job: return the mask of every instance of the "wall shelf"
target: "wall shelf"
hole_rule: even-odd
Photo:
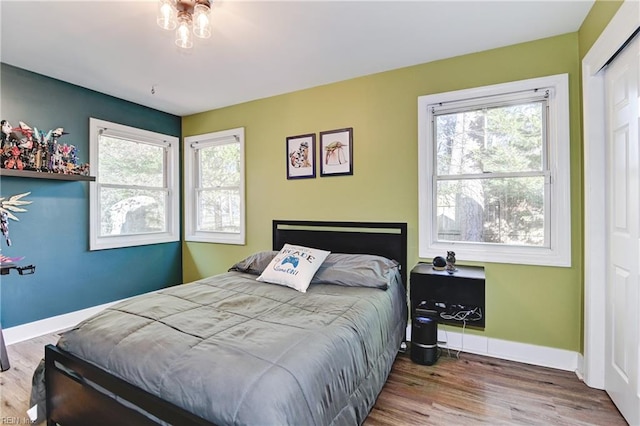
[[[0,168],[0,176],[7,176],[27,178],[33,178],[54,180],[73,181],[95,181],[96,177],[92,176],[77,175],[69,174],[55,173],[41,172],[21,170],[9,169]]]

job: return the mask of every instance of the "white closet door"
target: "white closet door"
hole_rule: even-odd
[[[607,125],[607,258],[605,262],[607,268],[606,307],[605,389],[630,425],[640,425],[640,359],[639,355],[640,339],[640,275],[639,271],[640,257],[640,186],[639,179],[640,157],[638,125],[640,120],[638,104],[640,77],[640,38],[636,37],[605,70]]]

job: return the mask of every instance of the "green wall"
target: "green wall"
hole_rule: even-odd
[[[538,267],[492,263],[484,264],[487,278],[486,293],[486,327],[484,331],[471,331],[488,337],[578,351],[581,343],[582,196],[578,33],[560,36],[391,71],[206,112],[183,118],[183,137],[243,126],[246,132],[247,245],[241,246],[195,243],[184,243],[183,264],[185,281],[225,271],[234,262],[253,252],[271,248],[271,219],[345,220],[366,221],[400,221],[409,223],[409,265],[417,262],[418,201],[417,192],[417,97],[423,95],[568,72],[570,84],[573,267],[569,268]],[[354,175],[287,181],[285,174],[285,138],[292,135],[333,129],[354,127]]]
[[[188,136],[237,127],[246,128],[247,208],[247,244],[243,246],[191,243],[183,243],[183,267],[185,282],[224,271],[234,262],[253,252],[271,248],[271,219],[406,221],[409,227],[409,264],[420,261],[417,256],[417,96],[562,73],[569,73],[570,91],[572,225],[572,268],[562,268],[486,263],[486,326],[484,331],[469,331],[488,337],[582,352],[583,345],[583,157],[581,128],[581,61],[623,2],[618,0],[596,0],[578,32],[536,41],[391,71],[206,112],[183,118],[183,135]],[[334,129],[344,127],[354,127],[354,176],[349,176],[287,181],[285,175],[285,138],[292,135]]]
[[[613,17],[624,2],[621,0],[596,0],[590,11],[579,29],[579,55],[582,60],[609,22]]]

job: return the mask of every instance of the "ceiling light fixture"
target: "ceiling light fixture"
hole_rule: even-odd
[[[211,34],[210,12],[211,6],[211,0],[159,0],[157,22],[160,27],[166,30],[172,30],[176,29],[176,45],[182,48],[188,49],[193,46],[193,42],[192,33],[199,38],[209,38]]]

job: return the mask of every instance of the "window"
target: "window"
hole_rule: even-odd
[[[567,74],[419,97],[419,257],[441,256],[449,250],[455,251],[457,258],[462,260],[559,266],[571,266],[568,79]]]
[[[244,128],[234,129],[185,138],[185,239],[191,241],[233,244],[245,244],[244,144]]]
[[[90,249],[94,250],[178,241],[180,237],[179,228],[179,142],[178,138],[91,118],[90,123],[90,163],[96,175],[96,181],[91,183],[90,192]]]

